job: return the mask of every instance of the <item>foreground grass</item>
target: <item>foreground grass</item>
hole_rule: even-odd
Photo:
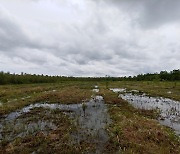
[[[109,133],[111,137],[107,146],[108,151],[110,151],[114,153],[118,151],[122,153],[136,153],[143,154],[150,153],[148,154],[160,153],[164,154],[165,153],[169,153],[180,154],[180,142],[178,137],[169,129],[161,125],[153,118],[157,117],[157,112],[151,111],[139,110],[134,108],[125,101],[120,98],[118,98],[116,94],[106,89],[101,89],[101,94],[105,97],[105,102],[109,104],[109,113],[113,123],[109,127]]]

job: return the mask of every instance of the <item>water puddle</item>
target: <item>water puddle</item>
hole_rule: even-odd
[[[18,119],[14,121],[9,122],[11,121],[4,122],[0,124],[0,142],[1,140],[8,141],[12,141],[18,137],[25,137],[25,136],[34,134],[34,136],[37,132],[41,131],[45,134],[47,134],[52,130],[53,130],[57,129],[56,125],[54,125],[51,121],[47,121],[39,120],[35,122],[31,121],[32,122],[28,122],[27,123],[28,119]]]
[[[93,89],[93,92],[99,92],[99,89]]]
[[[180,103],[179,101],[175,101],[167,98],[157,97],[152,97],[145,95],[147,94],[127,93],[126,93],[118,95],[123,99],[126,100],[135,107],[138,108],[148,110],[157,109],[160,111],[160,115],[159,122],[163,125],[167,126],[175,130],[176,134],[180,135]]]
[[[32,104],[23,108],[23,109],[11,113],[0,119],[0,142],[5,139],[11,141],[18,137],[23,137],[29,134],[34,134],[37,130],[42,131],[47,133],[51,130],[55,130],[57,126],[50,120],[49,121],[40,119],[37,121],[33,121],[29,122],[29,119],[25,116],[25,118],[19,118],[24,116],[29,114],[33,109],[40,108],[44,109],[46,116],[50,116],[51,112],[48,110],[60,110],[65,114],[72,118],[75,124],[78,128],[78,132],[72,133],[72,142],[77,143],[84,141],[91,143],[93,143],[97,146],[96,148],[96,152],[102,151],[103,147],[108,140],[108,135],[106,131],[106,127],[110,122],[109,116],[107,112],[107,108],[105,104],[102,96],[94,96],[90,101],[78,104],[72,104],[68,105],[64,104],[54,104],[42,103]]]
[[[99,87],[96,85],[92,91],[98,93],[99,91]]]
[[[17,138],[18,137],[24,137],[28,135],[34,135],[37,133],[42,131],[44,134],[48,134],[51,130],[55,130],[57,128],[55,124],[52,123],[51,117],[48,118],[50,119],[39,119],[39,116],[40,112],[43,116],[43,117],[52,115],[50,111],[40,110],[37,112],[39,113],[35,112],[34,114],[30,114],[27,116],[26,114],[33,112],[34,111],[30,111],[34,109],[31,104],[30,106],[26,107],[19,111],[10,113],[4,117],[1,117],[0,122],[0,143],[3,141],[10,142]]]
[[[107,112],[107,108],[105,104],[102,96],[95,96],[90,102],[86,103],[87,106],[84,114],[83,108],[78,109],[78,112],[76,112],[76,122],[77,124],[80,128],[78,134],[75,134],[75,138],[76,142],[80,142],[84,140],[89,142],[91,143],[95,143],[96,145],[96,152],[98,152],[102,151],[103,147],[108,140],[108,135],[106,131],[106,127],[110,122],[110,118]]]
[[[97,90],[99,88],[96,84],[95,87]]]
[[[126,92],[126,89],[122,88],[110,88],[110,90],[116,93]]]

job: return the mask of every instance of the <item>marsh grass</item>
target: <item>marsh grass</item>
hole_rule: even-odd
[[[0,107],[0,115],[6,114],[16,110],[33,103],[42,102],[56,103],[69,104],[78,103],[82,101],[83,100],[90,99],[90,98],[92,94],[91,88],[94,83],[82,82],[84,83],[76,82],[71,82],[69,83],[65,82],[61,82],[63,83],[55,84],[37,84],[30,85],[32,84],[24,85],[12,85],[0,86],[0,102],[2,102],[1,106]]]
[[[102,95],[108,107],[108,111],[112,122],[107,128],[110,138],[104,149],[104,153],[113,153],[117,152],[124,153],[138,153],[142,154],[167,153],[180,154],[180,143],[179,139],[172,130],[159,124],[156,119],[159,115],[159,110],[144,110],[136,109],[122,99],[118,98],[118,94],[106,89],[109,88],[126,88],[129,90],[133,90],[133,89],[145,92],[153,96],[159,96],[168,97],[173,99],[180,100],[180,83],[168,82],[111,82],[109,81],[107,86],[106,82],[63,82],[55,84],[39,84],[17,85],[10,85],[0,86],[0,101],[2,105],[0,107],[0,115],[3,116],[3,115],[22,108],[30,104],[39,102],[58,103],[66,104],[77,103],[90,99],[91,95],[94,95],[93,91],[94,85],[98,85],[100,88],[100,92],[96,93],[96,95]],[[39,126],[33,132],[21,137],[17,137],[10,141],[8,139],[4,139],[1,143],[0,148],[0,153],[32,153],[36,150],[36,153],[84,153],[95,152],[95,148],[97,145],[85,141],[81,142],[73,142],[72,135],[79,131],[80,126],[74,125],[75,121],[71,120],[63,111],[57,110],[49,110],[41,108],[35,108],[27,113],[20,116],[18,119],[23,121],[23,125],[26,125],[32,122],[36,123],[40,120],[45,121],[49,121],[58,127],[54,130],[49,129],[43,132]],[[23,131],[24,127],[23,126],[18,128]],[[14,132],[18,132],[20,131],[15,129]],[[169,90],[173,93],[168,93]],[[9,133],[7,128],[7,133]]]
[[[24,125],[25,126],[32,122],[34,123],[40,120],[41,118],[41,121],[47,121],[52,122],[55,126],[56,124],[56,129],[51,129],[43,128],[46,130],[42,130],[41,126],[35,128],[33,132],[29,133],[26,129],[19,127],[17,131],[13,130],[13,133],[18,135],[19,131],[23,132],[24,130],[26,134],[25,136],[20,136],[13,139],[10,139],[6,138],[1,142],[0,143],[0,153],[34,153],[32,152],[41,153],[81,153],[87,151],[93,151],[95,145],[85,142],[87,141],[76,143],[78,142],[72,142],[73,139],[71,134],[77,132],[78,127],[74,125],[73,121],[66,115],[61,111],[59,110],[54,110],[39,108],[34,108],[34,109],[27,113],[27,114],[21,116],[16,120],[21,120],[22,124],[22,126]],[[12,133],[10,132],[3,132],[6,133]]]
[[[138,90],[146,93],[150,95],[151,96],[159,96],[172,99],[179,101],[180,101],[180,82],[178,81],[174,82],[170,82],[164,81],[165,82],[155,81],[116,81],[114,82],[110,82],[109,85],[110,88],[127,88],[129,90]]]
[[[154,120],[158,115],[158,111],[149,111],[136,109],[120,98],[116,96],[119,95],[109,90],[101,89],[102,95],[104,96],[105,100],[109,105],[109,113],[111,118],[113,122],[108,128],[110,136],[109,144],[107,144],[107,150],[115,152],[120,151],[118,152],[125,153],[162,153],[180,153],[180,144],[179,137],[177,137],[173,131],[166,127],[159,124],[158,121]]]

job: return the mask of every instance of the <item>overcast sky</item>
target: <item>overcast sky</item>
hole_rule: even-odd
[[[16,73],[24,72],[29,73],[56,75],[85,76],[103,76],[107,75],[114,76],[135,75],[140,73],[155,72],[166,70],[180,69],[180,0],[0,0],[0,70],[7,72]]]

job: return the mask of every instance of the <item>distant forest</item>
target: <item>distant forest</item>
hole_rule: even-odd
[[[136,76],[120,77],[112,77],[108,76],[104,77],[76,77],[58,76],[54,76],[29,74],[24,73],[18,74],[12,74],[8,72],[7,73],[3,72],[0,72],[0,83],[1,85],[6,84],[20,84],[39,83],[52,83],[66,81],[180,81],[180,70],[178,69],[179,70],[174,70],[169,72],[165,71],[161,71],[160,73],[154,73],[140,74]]]

